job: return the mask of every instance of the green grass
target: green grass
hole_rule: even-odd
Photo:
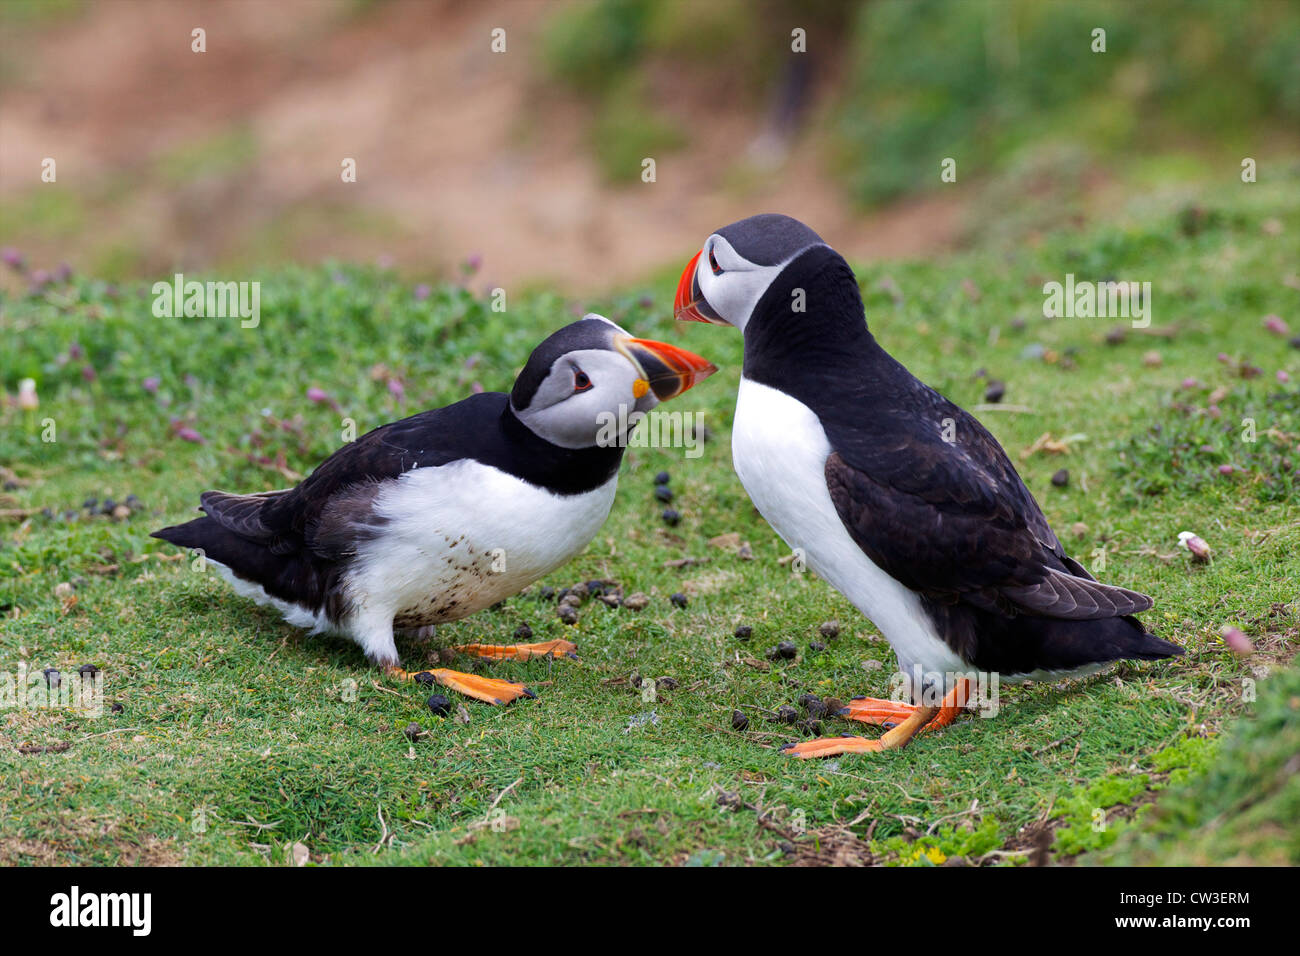
[[[1295,263],[1300,261],[1300,189],[1287,193],[1252,186],[1247,200],[1207,199],[1201,215],[1170,208],[1148,220],[940,262],[876,265],[859,270],[874,333],[921,377],[969,408],[982,400],[985,372],[1008,383],[1002,410],[978,413],[1006,447],[1070,550],[1106,580],[1156,595],[1151,626],[1189,649],[1180,661],[1127,665],[1082,682],[1004,687],[997,719],[966,718],[891,755],[803,763],[774,749],[801,733],[764,715],[802,695],[887,695],[893,656],[872,626],[823,583],[780,562],[786,549],[754,511],[730,468],[728,434],[742,345],[732,330],[674,326],[667,309],[675,274],[604,299],[572,303],[546,293],[511,295],[509,312],[493,313],[482,295],[446,284],[421,301],[391,273],[337,266],[260,275],[263,301],[260,327],[241,330],[237,320],[153,318],[149,289],[82,280],[2,301],[0,461],[13,471],[0,498],[0,672],[97,664],[118,714],[0,709],[0,862],[284,864],[295,842],[326,863],[725,863],[857,860],[910,864],[1023,862],[1043,841],[1060,858],[1299,861],[1294,808],[1295,676],[1273,677],[1296,653],[1300,535],[1294,491],[1300,353],[1261,325],[1274,312],[1297,328]],[[630,451],[612,518],[584,554],[544,584],[610,578],[653,599],[640,614],[587,602],[576,629],[563,626],[536,589],[442,631],[432,644],[398,643],[408,666],[423,665],[451,642],[509,640],[518,624],[579,641],[582,662],[501,663],[484,671],[531,683],[541,696],[499,710],[467,702],[468,724],[431,716],[418,687],[384,680],[347,641],[303,636],[146,535],[191,513],[200,490],[277,488],[339,445],[345,416],[363,431],[402,414],[462,398],[475,382],[504,389],[534,343],[580,308],[603,311],[642,335],[676,340],[714,359],[723,370],[676,404],[704,414],[713,436],[697,460],[667,448]],[[1042,284],[1066,274],[1153,282],[1157,336],[1131,331],[1116,345],[1104,341],[1113,321],[1042,318]],[[683,522],[667,528],[650,492],[656,471],[670,470]],[[1180,530],[1195,529],[1215,548],[1214,563],[1194,566],[1175,543]],[[84,498],[140,498],[128,519],[86,515]],[[1239,659],[1217,637],[1225,623],[1245,629],[1258,653]],[[649,702],[629,686],[632,673],[677,681]],[[1074,436],[1068,454],[1021,454],[1043,435]],[[23,412],[11,400],[22,378],[36,378],[41,408]],[[731,531],[752,544],[753,561],[708,543]],[[762,652],[782,639],[798,645],[797,660],[772,664]],[[834,618],[842,631],[817,653],[818,624]],[[1218,387],[1223,418],[1208,424],[1201,413]],[[1242,444],[1239,416],[1256,418],[1258,442]],[[66,744],[64,751],[20,755],[18,746]],[[324,388],[339,407],[306,400],[308,387]],[[1220,747],[1218,736],[1237,717],[1244,729]],[[750,715],[748,731],[730,729],[735,708]],[[1259,681],[1261,718],[1243,692]],[[405,384],[405,405],[387,389],[390,377]],[[413,721],[426,731],[414,744],[401,731]],[[41,441],[45,418],[54,420],[57,442]],[[755,628],[748,644],[731,633],[742,622]],[[1061,466],[1072,476],[1064,489],[1049,482]],[[202,445],[178,438],[179,427],[197,430]]]

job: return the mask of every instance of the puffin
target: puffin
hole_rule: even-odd
[[[734,326],[743,334],[744,356],[732,434],[734,468],[755,507],[790,548],[873,622],[893,647],[909,702],[860,697],[850,702],[841,715],[888,729],[881,738],[825,738],[789,746],[789,753],[802,758],[895,749],[906,745],[919,730],[943,727],[973,703],[972,684],[981,675],[1013,682],[1085,675],[1121,659],[1152,660],[1181,655],[1184,649],[1153,634],[1134,616],[1154,606],[1147,595],[1098,581],[1064,549],[1000,444],[976,418],[913,376],[869,331],[857,280],[846,261],[805,224],[782,214],[760,214],[733,223],[711,234],[681,274],[673,307],[677,319]]]
[[[153,536],[203,555],[241,595],[279,610],[287,622],[315,633],[332,632],[354,640],[372,662],[396,677],[437,684],[497,706],[532,693],[522,684],[441,668],[414,674],[401,670],[394,631],[428,633],[437,624],[459,620],[510,597],[580,553],[605,521],[615,497],[619,469],[630,429],[658,403],[676,397],[717,370],[709,361],[673,345],[634,337],[606,317],[590,314],[550,335],[534,349],[509,393],[486,392],[379,427],[337,449],[294,488],[248,494],[208,491],[200,496],[201,517],[153,532]],[[573,642],[558,640],[533,644],[464,646],[456,650],[495,660],[573,655]]]

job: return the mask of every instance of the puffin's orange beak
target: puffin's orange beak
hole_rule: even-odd
[[[704,302],[695,278],[698,262],[703,252],[702,248],[689,262],[680,277],[674,303],[674,314],[676,319],[684,321],[696,321],[714,324],[726,324],[716,317]],[[701,304],[708,310],[708,314],[701,311]]]
[[[682,393],[700,381],[717,371],[717,367],[702,357],[673,345],[653,340],[620,337],[617,343],[618,347],[641,370],[644,381],[659,401],[666,401]]]

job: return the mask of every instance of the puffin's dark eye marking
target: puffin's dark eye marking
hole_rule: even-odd
[[[593,384],[587,375],[581,369],[576,369],[574,375],[574,393],[586,391],[593,387]]]
[[[712,248],[710,248],[708,258],[709,264],[714,276],[723,274],[724,270],[718,265]]]

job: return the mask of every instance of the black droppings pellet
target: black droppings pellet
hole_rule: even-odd
[[[796,658],[797,652],[797,647],[791,642],[785,641],[778,644],[776,649],[780,657],[788,660]]]
[[[543,586],[539,592],[539,597],[543,600],[549,601],[555,599],[556,593],[554,588],[550,586]]]
[[[665,485],[669,483],[670,479],[670,474],[666,471],[661,471],[656,474],[654,481],[655,485]]]
[[[672,690],[678,688],[679,682],[674,678],[666,676],[658,678],[656,682],[659,689],[668,690]]]
[[[575,608],[567,604],[561,604],[557,609],[557,615],[562,622],[571,626],[576,624],[578,620],[578,614]]]
[[[452,707],[450,699],[444,695],[436,694],[429,697],[426,703],[432,713],[438,716],[446,716],[451,713]]]
[[[420,724],[411,721],[404,730],[404,735],[412,742],[416,741],[421,731]]]
[[[100,670],[93,664],[84,664],[79,669],[79,674],[84,677],[89,677],[93,678]]]
[[[818,629],[820,634],[827,639],[833,639],[839,636],[840,630],[840,625],[835,619],[821,623]]]
[[[685,608],[688,603],[688,599],[686,595],[680,592],[675,592],[670,597],[670,602],[675,606],[679,608]]]
[[[798,712],[792,705],[784,704],[776,709],[776,720],[782,723],[793,724],[799,719]]]
[[[414,680],[418,683],[425,686],[431,686],[436,682],[433,674],[427,671],[422,671],[414,675]]]
[[[809,643],[809,650],[815,652],[821,652],[826,650],[826,645],[819,641],[813,641]]]
[[[61,674],[56,668],[47,668],[43,670],[43,674],[50,688],[58,688],[61,683]]]
[[[514,633],[514,640],[518,643],[523,643],[531,641],[533,634],[531,627],[526,623],[518,626]]]
[[[98,499],[95,497],[89,497],[84,500],[82,507],[87,510],[94,510],[98,505]]]
[[[1051,483],[1057,487],[1064,487],[1068,485],[1069,481],[1069,473],[1068,469],[1062,468],[1055,472],[1051,478]]]
[[[594,580],[586,582],[586,587],[589,595],[595,597],[601,596],[606,592],[609,582],[601,580]]]
[[[999,380],[992,380],[986,388],[984,396],[985,401],[991,403],[997,403],[1001,401],[1005,393],[1005,384]]]
[[[121,703],[115,702],[110,706],[110,712],[114,714],[119,714],[124,711],[124,707]]]
[[[738,625],[734,631],[734,637],[739,640],[746,641],[752,637],[752,626],[748,625]]]
[[[655,490],[655,496],[660,502],[668,503],[672,501],[674,496],[670,488],[666,485],[656,485]]]
[[[747,716],[739,710],[733,710],[731,721],[732,728],[738,731],[743,731],[747,729],[749,724],[749,720]]]
[[[680,520],[680,513],[674,509],[670,508],[666,508],[661,512],[661,517],[664,522],[670,526],[676,526]]]

